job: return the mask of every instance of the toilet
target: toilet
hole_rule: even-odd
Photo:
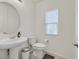
[[[36,43],[32,45],[33,49],[33,55],[37,57],[38,59],[42,59],[44,55],[45,44],[41,43]]]

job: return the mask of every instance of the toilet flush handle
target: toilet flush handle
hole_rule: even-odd
[[[50,40],[46,39],[44,41],[46,44],[50,42],[48,41]]]

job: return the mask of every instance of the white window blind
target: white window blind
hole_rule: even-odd
[[[58,33],[58,9],[54,9],[56,10],[49,11],[46,13],[46,17],[45,21],[46,27],[46,34],[51,35],[57,35]]]

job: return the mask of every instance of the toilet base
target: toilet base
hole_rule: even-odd
[[[38,59],[43,59],[45,53],[44,52],[40,50],[39,52],[39,50],[35,50],[33,53],[34,56]]]

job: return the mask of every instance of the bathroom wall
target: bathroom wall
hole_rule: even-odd
[[[75,43],[78,44],[78,0],[75,0],[75,4],[76,14],[75,12],[76,16],[76,38]],[[79,48],[75,47],[75,59],[78,59],[78,49]]]
[[[74,48],[75,48],[73,45],[75,38],[75,0],[42,0],[41,2],[36,4],[36,32],[40,42],[44,41],[44,39],[49,39],[48,47],[47,48],[51,53],[55,53],[64,57],[66,58],[64,59],[75,59],[75,54],[74,50],[75,52]],[[44,28],[45,24],[44,23],[46,10],[47,11],[54,9],[58,9],[57,8],[59,9],[59,27],[58,25],[59,29],[58,27],[59,32],[57,36],[49,36],[45,35],[45,33],[43,32],[45,32]]]
[[[32,1],[33,0],[24,0],[24,2],[22,8],[20,9],[21,17],[21,25],[20,30],[24,37],[25,36],[30,35],[34,35],[35,31],[35,10],[34,5]]]

